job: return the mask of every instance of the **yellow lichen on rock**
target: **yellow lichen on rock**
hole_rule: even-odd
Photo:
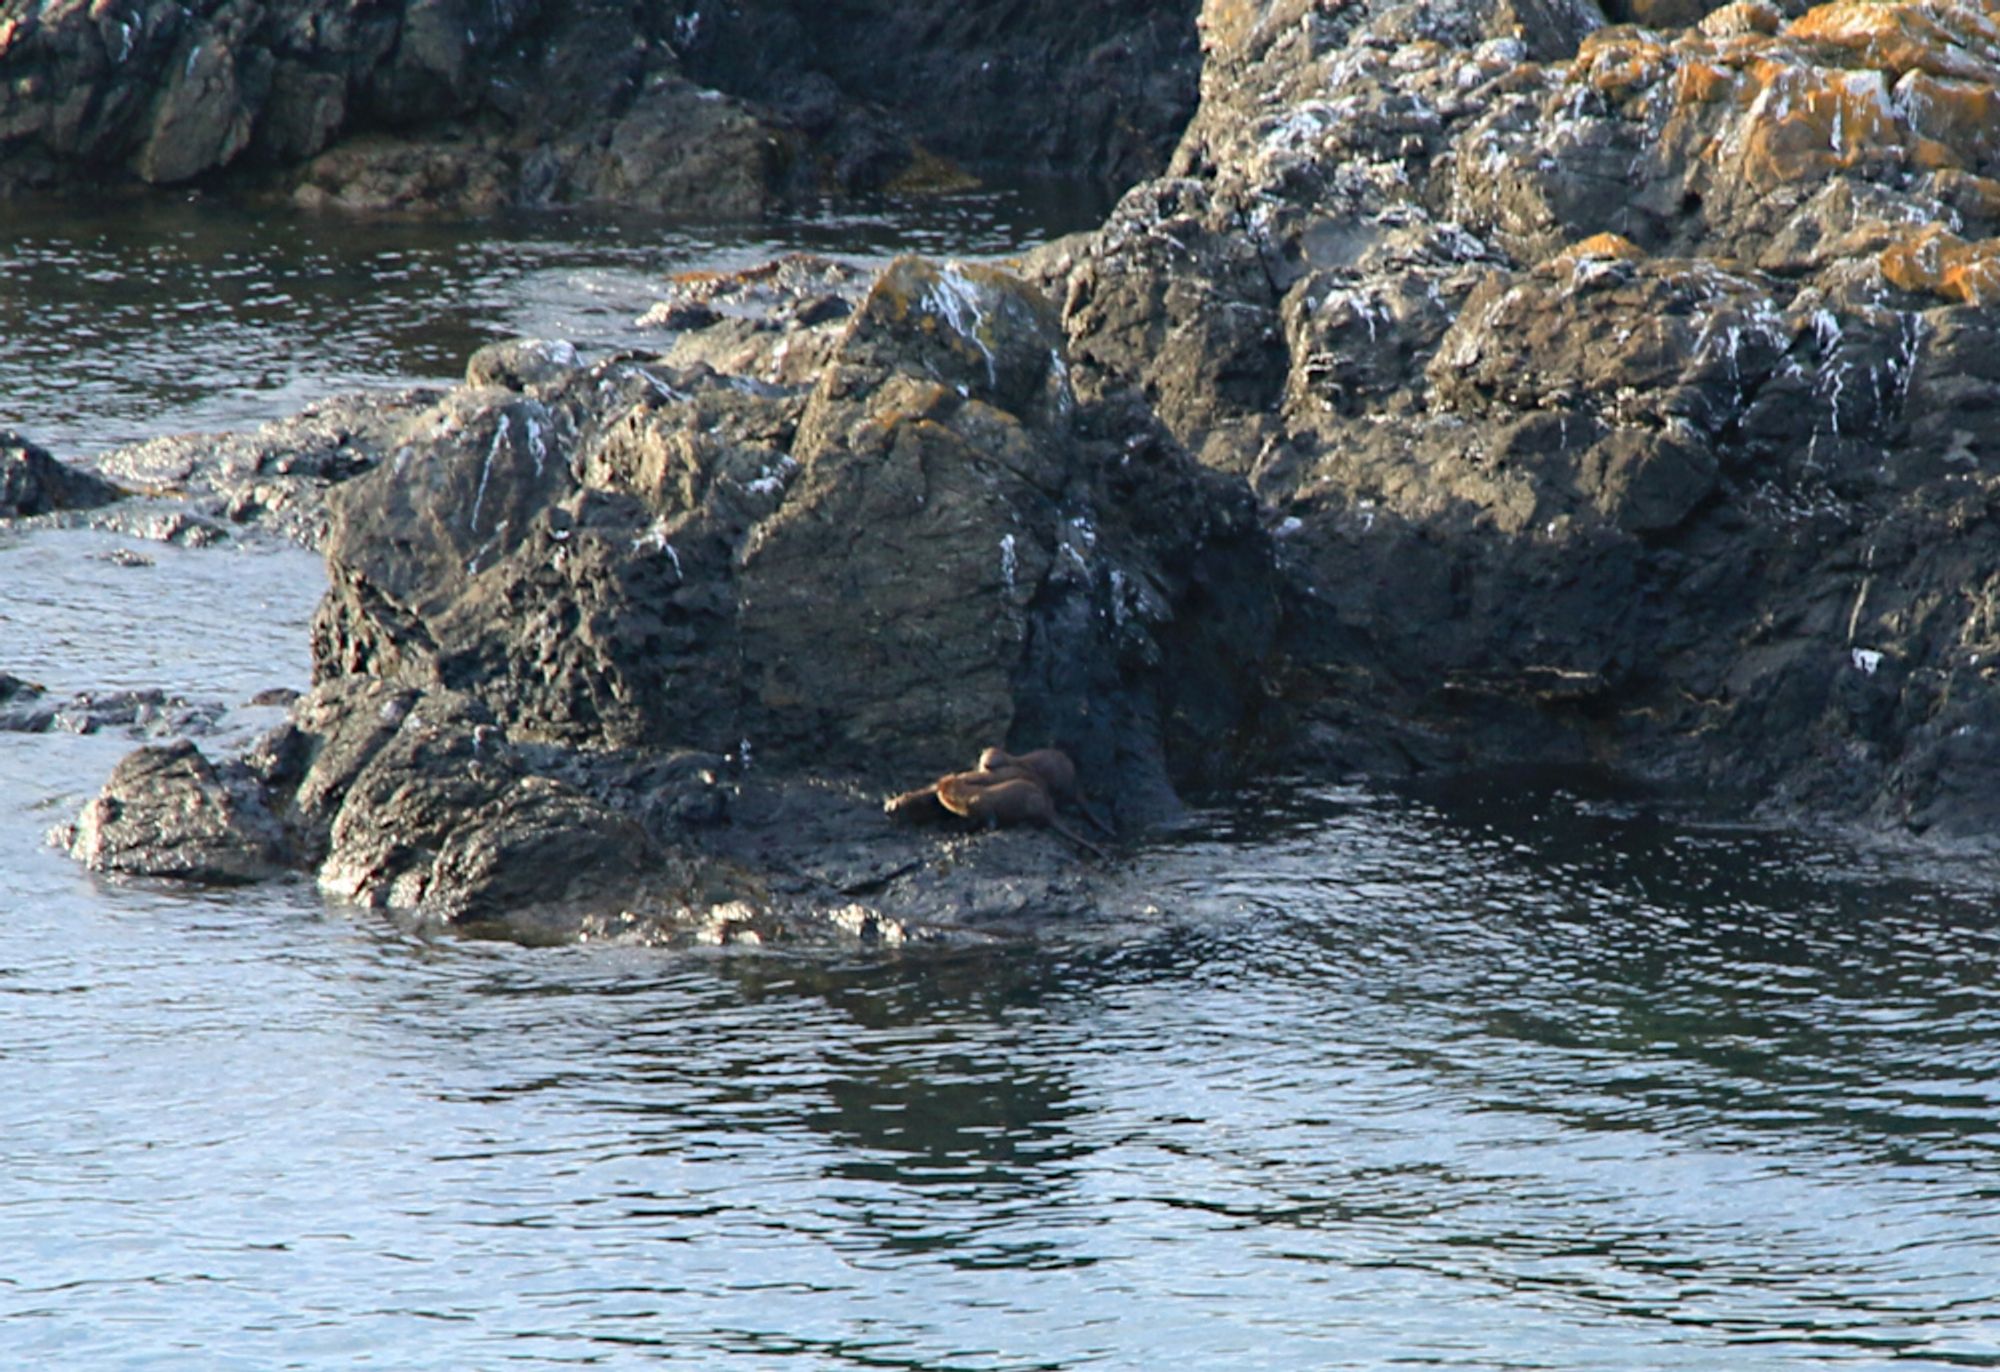
[[[1555,262],[1572,262],[1592,260],[1637,260],[1647,256],[1644,250],[1622,235],[1612,232],[1601,232],[1583,239],[1556,256]]]
[[[1704,35],[1716,39],[1754,34],[1770,35],[1777,32],[1783,21],[1782,12],[1768,0],[1737,0],[1707,14],[1697,26]]]
[[[1866,0],[1836,0],[1808,11],[1784,29],[1787,36],[1826,50],[1830,61],[1845,58],[1842,65],[1872,68],[1899,78],[1909,71],[1922,71],[1935,76],[1992,83],[2000,80],[2000,26],[1978,8],[1945,0],[1919,0],[1915,3],[1871,3]]]
[[[1884,75],[1878,71],[1844,71],[1767,59],[1754,63],[1736,94],[1742,105],[1739,123],[1711,149],[1719,161],[1735,164],[1749,184],[1762,189],[1847,171],[1869,171],[1903,163],[1904,150]]]
[[[1625,25],[1597,30],[1586,37],[1579,47],[1571,69],[1572,79],[1584,82],[1607,96],[1617,98],[1657,82],[1671,69],[1670,50],[1654,32]]]
[[[1721,102],[1733,97],[1741,78],[1741,73],[1732,67],[1703,59],[1690,57],[1679,64],[1674,73],[1673,105],[1676,109]]]
[[[1739,0],[1663,48],[1643,31],[1606,29],[1582,44],[1571,79],[1625,99],[1640,97],[1663,81],[1666,116],[1659,142],[1682,165],[1705,162],[1715,176],[1758,193],[1846,174],[1876,179],[1908,172],[2000,173],[2000,24],[1973,6],[1938,0],[1841,1],[1819,6],[1773,34],[1767,0]]]
[[[1899,289],[1975,306],[2000,299],[2000,238],[1970,243],[1938,225],[1928,225],[1885,249],[1877,260],[1884,279]]]

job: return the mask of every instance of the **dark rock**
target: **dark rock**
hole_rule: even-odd
[[[2000,804],[2000,478],[1988,449],[2000,398],[1992,315],[2000,294],[2000,67],[1973,16],[1831,4],[1795,16],[1746,0],[1679,32],[1610,25],[1582,0],[1425,0],[1417,5],[1208,2],[1202,102],[1164,177],[1133,188],[1099,231],[1028,256],[1023,272],[903,258],[868,283],[816,258],[674,282],[651,321],[677,330],[669,352],[576,365],[528,342],[482,352],[462,389],[378,414],[357,462],[307,477],[327,500],[330,591],[313,624],[315,688],[216,784],[256,833],[265,815],[329,894],[523,936],[753,942],[810,930],[885,941],[1088,908],[1118,887],[1047,834],[890,826],[880,797],[969,766],[984,746],[1063,746],[1122,828],[1173,814],[1179,791],[1235,777],[1287,726],[1293,763],[1390,775],[1523,763],[1596,765],[1699,788],[1716,808],[1839,816],[1936,836],[1991,835]],[[747,168],[725,200],[823,155],[856,182],[924,161],[882,108],[860,115],[839,94],[857,62],[798,58],[835,22],[894,32],[895,5],[809,17],[775,4],[655,15],[660,53],[632,44],[596,88],[558,80],[511,96],[498,125],[559,130],[531,160],[540,195],[672,184],[667,111],[713,106],[713,147]],[[395,61],[436,76],[438,108],[481,99],[482,47],[436,32]],[[516,151],[383,134],[385,158],[507,185]],[[690,87],[793,88],[791,127]],[[550,71],[576,70],[565,23],[617,31],[623,10],[595,6],[551,24]],[[392,70],[367,93],[424,118],[424,96]],[[977,6],[934,25],[963,36],[994,13]],[[215,489],[198,462],[166,484]]]
[[[1204,98],[1165,178],[1133,188],[1101,231],[1033,259],[1037,279],[1060,296],[1079,395],[1138,389],[1205,463],[1248,476],[1290,579],[1280,685],[1304,746],[1324,763],[1386,774],[1514,761],[1583,760],[1701,786],[1735,804],[1860,819],[1935,834],[1991,833],[1986,715],[1997,707],[1984,567],[1997,557],[1988,440],[2000,395],[1990,314],[2000,296],[1999,63],[1976,15],[1927,10],[1921,24],[1894,7],[1656,4],[1617,11],[1650,27],[1605,26],[1590,6],[1517,7],[1470,0],[1399,6],[1211,3],[1204,7]]]
[[[1168,795],[1165,777],[1223,775],[1213,744],[1162,754],[1165,721],[1216,710],[1236,721],[1252,706],[1276,611],[1255,520],[1242,495],[1192,469],[1161,433],[1112,409],[1080,410],[1069,392],[1054,313],[1021,283],[989,269],[904,260],[882,274],[812,392],[744,390],[734,378],[613,361],[579,377],[569,393],[494,407],[470,394],[454,400],[454,438],[423,458],[352,484],[339,496],[329,552],[334,588],[314,631],[321,679],[360,672],[415,686],[479,690],[510,729],[567,740],[732,751],[747,737],[774,766],[854,769],[889,782],[907,766],[935,773],[1022,727],[1062,736],[1106,777],[1134,768],[1133,797]],[[1240,600],[1236,624],[1212,643],[1179,613],[1222,581]]]
[[[555,779],[527,774],[483,709],[465,697],[440,691],[415,698],[391,728],[372,734],[377,746],[314,758],[301,785],[299,810],[339,795],[327,831],[328,855],[319,870],[320,888],[332,897],[362,904],[417,909],[449,919],[495,918],[527,903],[573,903],[593,896],[627,900],[650,855],[641,829]]]
[[[264,879],[282,872],[288,857],[282,832],[253,787],[233,769],[217,770],[192,743],[184,741],[140,749],[119,763],[100,796],[88,803],[66,839],[70,853],[94,871],[232,885]]]
[[[58,511],[96,508],[120,499],[126,493],[101,478],[59,462],[44,449],[10,431],[0,430],[0,519],[42,515]]]
[[[1194,104],[1194,0],[1166,7],[1121,0],[1082,5],[967,5],[945,14],[907,0],[839,12],[785,0],[728,5],[595,0],[575,5],[408,0],[357,7],[332,0],[243,0],[192,7],[150,0],[126,5],[41,7],[0,23],[0,192],[133,181],[162,187],[230,180],[291,190],[307,206],[464,212],[506,204],[606,202],[696,216],[754,217],[787,196],[894,187],[911,191],[967,184],[954,159],[1127,182],[1159,168]]]
[[[9,673],[0,672],[0,732],[38,733],[46,731],[53,724],[54,710],[43,703],[46,688]]]
[[[563,381],[582,364],[573,345],[561,340],[513,339],[485,345],[473,353],[466,366],[466,384],[473,387],[496,386],[518,392]]]
[[[1194,4],[1120,0],[1078,5],[1036,0],[1024,5],[871,3],[838,10],[783,0],[722,6],[686,6],[675,35],[676,49],[695,78],[772,106],[806,129],[844,187],[865,189],[922,174],[911,145],[966,164],[1081,175],[1120,187],[1161,168],[1194,107],[1199,56]]]
[[[1679,441],[1651,431],[1620,428],[1585,452],[1580,460],[1580,485],[1601,512],[1611,518],[1623,529],[1635,533],[1659,533],[1680,525],[1716,487],[1717,460],[1705,446]]]
[[[193,701],[155,689],[83,692],[63,700],[50,701],[43,688],[0,676],[0,687],[13,680],[14,691],[0,690],[0,732],[42,733],[52,730],[87,735],[114,728],[137,738],[179,737],[210,732],[225,710],[220,703]]]
[[[902,259],[883,272],[853,311],[773,333],[824,362],[795,383],[629,356],[527,375],[534,346],[483,353],[472,385],[401,421],[396,456],[330,490],[329,593],[314,622],[315,689],[236,767],[329,896],[529,937],[770,938],[805,929],[904,938],[940,911],[1008,917],[1090,904],[1074,855],[1040,833],[973,845],[953,830],[914,836],[890,828],[880,796],[974,761],[985,746],[1061,744],[1076,757],[1098,801],[1128,826],[1175,813],[1179,788],[1227,780],[1254,756],[1280,605],[1269,545],[1242,484],[1203,471],[1129,396],[1081,403],[1071,391],[1057,311],[1027,284],[993,268]],[[923,875],[937,861],[966,876]]]

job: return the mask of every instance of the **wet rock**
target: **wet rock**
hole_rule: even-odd
[[[156,689],[81,692],[62,700],[50,700],[43,688],[0,675],[0,732],[44,733],[52,730],[85,735],[115,729],[136,738],[163,738],[197,736],[211,731],[226,709],[218,702],[194,701]]]
[[[974,761],[985,746],[1060,743],[1077,758],[1099,801],[1129,827],[1176,812],[1179,789],[1227,779],[1253,754],[1279,611],[1274,566],[1247,491],[1197,466],[1135,400],[1076,398],[1056,308],[1024,281],[991,267],[901,258],[844,309],[792,310],[794,299],[851,299],[822,268],[789,264],[799,286],[702,332],[754,328],[821,360],[799,377],[758,353],[743,372],[630,355],[579,367],[530,341],[482,351],[465,386],[394,422],[395,453],[329,490],[328,594],[313,622],[315,687],[239,765],[294,856],[331,898],[530,937],[739,938],[862,929],[902,938],[949,907],[985,917],[1078,907],[1090,885],[1055,837],[898,833],[881,812],[882,795]],[[703,287],[705,298],[729,304],[740,283]]]
[[[438,398],[435,391],[411,390],[331,397],[249,433],[172,435],[113,450],[92,460],[97,470],[136,496],[83,522],[149,541],[199,546],[229,538],[233,531],[254,530],[316,548],[325,535],[327,492],[405,447],[412,423]]]
[[[527,903],[569,904],[593,896],[626,897],[650,855],[640,828],[554,778],[527,774],[478,703],[447,691],[417,696],[373,748],[338,755],[359,762],[350,775],[318,756],[304,778],[321,805],[334,793],[341,799],[326,829],[327,856],[318,869],[319,887],[333,898],[366,905],[416,909],[448,919],[492,918]]]
[[[58,511],[96,508],[119,500],[126,492],[96,476],[58,461],[44,449],[13,432],[0,430],[0,520],[49,514]]]
[[[222,181],[291,191],[302,205],[353,210],[476,211],[506,204],[609,203],[695,216],[754,217],[785,197],[891,187],[908,191],[970,184],[956,159],[1125,180],[1156,170],[1193,105],[1193,0],[1167,7],[1108,0],[1088,5],[963,6],[946,16],[912,2],[835,15],[788,0],[725,6],[597,0],[577,5],[411,0],[357,7],[328,0],[231,0],[229,4],[42,5],[0,23],[0,193],[133,181],[161,187]]]
[[[285,869],[287,855],[282,831],[238,768],[217,770],[191,742],[183,741],[140,749],[119,763],[100,795],[88,803],[65,839],[69,852],[93,871],[234,885],[269,878]]]
[[[41,704],[46,693],[44,687],[6,672],[0,672],[0,731],[35,733],[46,731],[53,722],[53,709]]]

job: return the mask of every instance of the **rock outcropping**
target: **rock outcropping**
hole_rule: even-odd
[[[1100,806],[1131,828],[1173,815],[1180,787],[1224,781],[1248,760],[1261,720],[1280,604],[1270,545],[1243,484],[1198,466],[1139,405],[1075,399],[1055,310],[1027,284],[993,268],[902,258],[852,300],[824,290],[838,269],[788,264],[803,289],[784,329],[714,325],[667,358],[621,357],[586,366],[565,345],[499,344],[472,359],[469,385],[398,421],[399,446],[330,495],[329,591],[314,624],[315,688],[249,757],[215,764],[184,743],[137,753],[73,830],[72,851],[100,870],[236,879],[284,862],[312,869],[330,897],[472,923],[500,920],[530,937],[607,930],[685,938],[723,907],[765,931],[838,918],[901,930],[953,913],[1058,910],[1088,903],[1087,882],[1056,838],[1018,833],[963,854],[952,840],[890,824],[881,796],[973,762],[986,745],[1060,745],[1079,761]],[[690,355],[733,350],[739,369],[722,372]]]
[[[944,840],[888,824],[879,797],[973,762],[984,745],[1065,747],[1123,826],[1171,815],[1180,787],[1226,781],[1283,733],[1287,765],[1386,776],[1508,763],[1580,763],[1700,789],[1718,803],[1953,838],[2000,829],[2000,356],[1994,263],[2000,260],[2000,26],[1968,3],[1645,6],[1654,29],[1612,24],[1589,0],[1434,0],[1414,4],[1209,0],[1201,106],[1166,176],[1133,188],[1102,228],[1032,253],[1022,273],[903,258],[867,286],[814,259],[678,283],[656,321],[680,332],[669,352],[584,363],[563,345],[515,342],[473,358],[467,386],[312,444],[297,494],[335,484],[325,541],[333,585],[313,627],[317,686],[250,756],[213,764],[182,747],[140,753],[73,833],[77,854],[105,869],[237,875],[302,864],[336,897],[538,933],[760,938],[804,923],[898,937],[972,915],[1088,907],[1106,881],[1042,834]],[[270,434],[238,451],[248,472],[277,472]]]
[[[796,195],[965,182],[955,160],[1016,171],[1051,171],[1125,183],[1160,168],[1193,105],[1196,62],[1190,0],[1164,7],[1128,0],[1075,4],[933,6],[896,0],[831,9],[790,0],[544,3],[539,0],[406,0],[360,6],[328,0],[63,0],[0,19],[0,193],[135,181],[159,187],[225,181],[286,187],[305,205],[460,211],[504,204],[601,203],[694,216],[748,216]]]
[[[1290,583],[1290,694],[1322,758],[1381,770],[1528,759],[1588,761],[1699,784],[1784,811],[1853,817],[1940,834],[1992,834],[2000,815],[1993,617],[2000,385],[1993,361],[2000,163],[2000,28],[1976,3],[1829,3],[1800,13],[1753,0],[1675,17],[1686,29],[1610,25],[1592,4],[1448,0],[1396,5],[1210,0],[1202,104],[1167,178],[1134,188],[1099,233],[1042,256],[1043,279],[1060,295],[1082,395],[1140,387],[1175,434],[1215,466],[1246,475],[1279,524]]]
[[[51,514],[59,511],[92,508],[111,503],[125,493],[101,477],[57,461],[47,450],[11,431],[0,430],[0,520]]]

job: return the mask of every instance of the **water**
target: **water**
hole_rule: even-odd
[[[460,380],[469,353],[485,341],[516,336],[565,337],[587,351],[665,346],[666,334],[634,327],[674,270],[745,267],[786,251],[816,251],[848,261],[880,261],[899,251],[991,257],[1101,219],[1102,198],[1084,187],[1033,184],[915,203],[893,202],[749,226],[692,228],[641,216],[581,211],[499,214],[468,223],[318,215],[205,200],[46,206],[0,201],[0,428],[17,428],[61,457],[79,456],[166,433],[247,428],[338,391]]]
[[[1408,795],[1276,781],[1140,855],[1164,913],[1066,929],[1036,942],[975,951],[694,953],[418,939],[377,917],[324,907],[304,884],[207,894],[93,880],[40,840],[91,794],[131,739],[57,734],[0,738],[0,1366],[162,1369],[614,1367],[1747,1369],[2000,1366],[2000,940],[1991,864],[1870,850],[1832,838],[1690,822],[1570,785],[1496,783]],[[226,706],[223,746],[270,721],[243,701],[271,686],[302,686],[317,566],[301,552],[144,547],[152,566],[116,566],[109,534],[0,532],[0,666],[66,692],[147,685]],[[87,450],[197,414],[278,407],[343,368],[383,381],[453,372],[485,329],[536,316],[593,318],[606,271],[645,296],[642,249],[622,267],[595,229],[496,244],[492,226],[343,229],[360,257],[426,253],[453,303],[429,336],[371,297],[320,296],[276,387],[228,393],[231,351],[276,323],[233,317],[198,273],[181,276],[210,306],[219,355],[150,353],[140,312],[117,327],[123,379],[94,381],[120,408],[100,424],[48,401],[29,430]],[[147,410],[152,374],[185,384],[185,398]],[[465,285],[499,258],[488,297]]]

